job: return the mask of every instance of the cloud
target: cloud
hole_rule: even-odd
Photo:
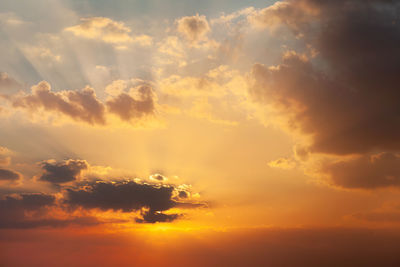
[[[0,182],[3,181],[14,182],[20,179],[20,174],[12,170],[0,168]]]
[[[162,175],[157,173],[158,174],[154,174],[150,175],[149,179],[150,177],[150,181],[151,180],[159,182],[163,182],[168,180],[168,178]]]
[[[133,41],[130,35],[131,29],[126,26],[121,22],[117,22],[105,17],[92,17],[90,18],[82,18],[81,23],[75,26],[69,27],[64,30],[74,33],[74,35],[90,39],[98,39],[108,43],[121,43]]]
[[[49,160],[41,162],[41,167],[43,170],[43,174],[39,178],[39,180],[48,182],[56,184],[66,183],[68,182],[77,181],[80,177],[82,171],[88,169],[89,165],[85,160],[78,160],[70,159],[61,162],[57,162],[53,160]]]
[[[360,188],[369,189],[392,186],[400,186],[400,155],[386,152],[370,156],[366,155],[350,160],[341,160],[337,162],[329,162],[323,165],[321,169],[321,172],[329,175],[334,184],[347,188]]]
[[[277,2],[272,6],[252,14],[249,19],[257,22],[270,29],[282,29],[293,33],[297,45],[284,53],[281,64],[268,67],[257,63],[252,69],[249,90],[253,100],[263,104],[278,113],[286,129],[307,141],[302,146],[311,154],[335,155],[337,159],[326,162],[321,173],[329,175],[333,183],[339,186],[349,188],[373,188],[389,186],[398,186],[398,174],[400,168],[396,166],[397,154],[393,153],[400,150],[400,125],[399,121],[400,107],[396,101],[400,96],[398,88],[400,63],[400,25],[398,21],[399,3],[392,1],[362,1],[356,0],[322,1],[309,0],[293,1],[289,0]],[[340,158],[344,155],[359,155],[356,159]],[[381,153],[371,157],[371,153]]]
[[[3,165],[7,166],[8,165],[10,164],[11,160],[10,154],[11,154],[10,150],[9,150],[5,147],[0,146],[0,166]]]
[[[160,215],[161,212],[173,208],[177,203],[172,199],[173,195],[174,187],[170,186],[160,186],[148,184],[142,184],[131,181],[125,181],[123,182],[116,182],[112,183],[108,182],[99,182],[91,183],[81,189],[67,189],[67,191],[65,203],[72,206],[79,206],[88,209],[99,209],[105,211],[109,210],[126,212],[139,211],[143,209],[149,209],[143,214],[143,218],[139,221],[153,223],[158,221],[154,219],[160,218],[163,222],[167,217]],[[147,217],[150,221],[146,221]]]
[[[177,214],[166,214],[159,212],[149,210],[142,213],[142,218],[138,218],[137,217],[136,222],[141,223],[147,223],[166,222],[171,222],[177,219],[180,216]]]
[[[210,30],[210,27],[205,16],[199,16],[198,14],[194,16],[189,16],[183,17],[178,20],[177,21],[177,30],[182,34],[191,42],[195,43],[197,42],[205,39]]]
[[[138,181],[126,180],[115,180],[77,181],[82,170],[87,168],[87,161],[69,160],[60,163],[45,161],[42,165],[45,171],[39,179],[58,184],[68,182],[74,182],[67,185],[55,187],[60,190],[57,194],[39,193],[15,193],[0,199],[0,228],[25,228],[48,227],[65,227],[71,225],[86,226],[105,223],[127,223],[128,219],[121,219],[133,215],[136,223],[172,222],[181,217],[181,214],[169,213],[172,208],[183,209],[192,209],[205,207],[205,203],[195,202],[190,197],[190,185],[173,185],[142,183]]]
[[[116,48],[121,49],[126,49],[127,47],[123,45],[129,43],[134,43],[138,44],[142,46],[150,46],[153,42],[152,37],[144,34],[136,36],[131,36],[131,29],[122,22],[118,22],[106,17],[92,17],[88,18],[82,18],[80,24],[70,27],[66,28],[65,31],[70,32],[77,36],[89,39],[98,40],[116,45]]]
[[[11,92],[13,91],[21,88],[21,84],[11,77],[5,72],[0,72],[0,93],[4,93]]]
[[[21,93],[5,98],[11,102],[13,107],[26,109],[32,114],[39,113],[40,111],[55,112],[66,116],[76,121],[80,121],[93,125],[107,125],[107,114],[115,114],[122,120],[131,122],[135,122],[144,117],[156,114],[156,108],[157,96],[153,89],[152,85],[147,82],[136,79],[132,79],[128,81],[122,80],[117,80],[106,87],[106,92],[109,96],[107,101],[103,102],[98,99],[93,88],[88,86],[80,90],[69,90],[53,92],[49,83],[44,80],[31,88],[31,94]],[[133,87],[127,90],[129,84]]]
[[[360,1],[342,1],[329,2],[311,1],[286,1],[281,3],[285,9],[299,7],[297,11],[307,14],[310,9],[319,11],[313,20],[307,23],[301,19],[288,23],[287,19],[296,19],[282,11],[277,16],[291,29],[296,28],[303,36],[303,40],[319,52],[318,59],[325,65],[309,61],[295,53],[285,55],[282,64],[270,68],[256,64],[252,72],[256,84],[250,89],[255,99],[273,105],[284,114],[290,127],[312,137],[311,149],[315,152],[334,154],[342,154],[363,153],[374,150],[388,150],[400,148],[398,115],[400,110],[396,100],[399,96],[398,86],[400,77],[397,72],[400,66],[400,53],[398,47],[400,43],[400,24],[392,22],[397,20],[395,13],[387,9],[397,7],[395,2],[368,1],[367,5]]]
[[[120,117],[122,120],[129,121],[133,119],[140,118],[146,115],[154,114],[155,108],[156,96],[151,86],[146,84],[143,84],[131,89],[130,94],[123,92],[111,99],[106,102],[106,104],[110,113],[113,113]]]
[[[57,204],[55,196],[43,193],[26,193],[17,195],[7,196],[0,200],[0,228],[11,229],[26,229],[42,227],[65,227],[72,224],[82,226],[92,226],[101,223],[94,217],[69,215],[67,218],[57,218],[53,216],[52,208],[56,207]]]
[[[111,182],[103,181],[91,182],[85,183],[81,188],[67,188],[65,196],[64,203],[72,207],[80,207],[86,209],[98,209],[102,211],[109,211],[130,213],[140,211],[141,216],[135,219],[139,223],[171,222],[179,218],[181,214],[166,214],[165,212],[175,207],[197,208],[204,207],[204,203],[192,203],[189,198],[189,194],[187,191],[185,201],[182,201],[182,196],[178,202],[176,198],[181,190],[177,187],[173,185],[149,184],[127,180],[125,181],[117,181]]]
[[[87,87],[79,91],[69,91],[53,92],[49,83],[44,80],[31,88],[32,93],[28,95],[17,95],[13,100],[13,106],[18,107],[25,108],[33,112],[42,109],[48,111],[54,111],[65,115],[75,120],[82,121],[92,124],[105,124],[105,107],[97,98],[93,88]]]
[[[251,24],[257,27],[264,28],[275,29],[280,26],[284,25],[288,26],[298,34],[301,29],[301,27],[306,25],[312,21],[320,13],[318,8],[311,3],[315,1],[311,1],[305,0],[295,1],[290,0],[288,1],[277,1],[272,5],[266,8],[260,10],[254,11],[249,13],[248,18]]]
[[[3,199],[0,199],[0,228],[29,228],[32,222],[32,224],[40,225],[39,220],[32,219],[26,216],[26,212],[35,212],[37,213],[41,211],[46,207],[54,205],[55,201],[55,197],[51,195],[43,194],[23,194],[16,196],[7,196]]]

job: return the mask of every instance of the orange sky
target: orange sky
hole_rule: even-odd
[[[119,0],[112,4],[89,0],[39,0],[34,4],[27,0],[19,2],[4,0],[0,5],[0,236],[0,266],[202,266],[397,266],[400,260],[394,247],[400,241],[396,231],[400,225],[400,134],[398,93],[400,52],[399,4],[395,1],[371,0],[318,1],[314,0],[247,1],[127,1]]]

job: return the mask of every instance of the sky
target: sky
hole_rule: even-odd
[[[398,103],[400,78],[400,3],[390,0],[282,0],[278,1],[228,0],[217,1],[171,0],[128,1],[60,0],[1,0],[0,8],[0,266],[380,266],[400,266],[398,253],[400,217],[400,107]]]

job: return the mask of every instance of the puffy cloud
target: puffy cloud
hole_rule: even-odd
[[[113,98],[108,100],[106,104],[110,113],[113,113],[120,117],[122,120],[129,121],[133,119],[141,118],[146,115],[154,114],[155,110],[156,97],[151,85],[143,84],[131,89],[130,94],[123,92]]]
[[[177,21],[177,27],[178,31],[186,37],[189,41],[193,42],[197,42],[205,39],[207,34],[210,30],[210,27],[205,16],[199,16],[198,14],[194,16],[189,16],[183,17],[178,20]]]
[[[53,92],[49,83],[45,81],[43,81],[32,87],[32,94],[16,96],[13,100],[13,106],[25,108],[31,111],[36,111],[40,109],[43,109],[47,111],[54,111],[65,115],[75,120],[82,121],[92,124],[105,124],[105,107],[97,98],[93,88],[87,87],[79,91],[71,91]]]
[[[57,162],[53,160],[49,160],[41,162],[41,166],[43,170],[43,174],[39,177],[39,181],[40,180],[52,183],[57,184],[65,183],[75,181],[79,179],[82,171],[88,169],[89,165],[85,160],[78,160],[70,159],[61,162]]]
[[[311,22],[319,13],[319,9],[310,3],[314,1],[306,1],[302,0],[298,1],[277,1],[272,5],[266,8],[249,13],[248,18],[251,23],[257,27],[275,29],[282,25],[286,25],[298,33],[301,27]]]
[[[157,96],[153,89],[152,85],[142,80],[133,79],[129,81],[121,80],[117,80],[106,87],[106,91],[109,96],[105,103],[98,99],[93,88],[87,86],[81,90],[69,90],[57,92],[52,91],[49,83],[44,80],[31,88],[32,94],[19,93],[6,98],[12,103],[13,107],[27,109],[33,114],[40,111],[53,111],[71,118],[76,121],[81,121],[93,125],[106,125],[106,118],[108,114],[115,114],[122,120],[132,122],[149,115],[155,115],[156,109]],[[127,90],[129,84],[133,87]]]

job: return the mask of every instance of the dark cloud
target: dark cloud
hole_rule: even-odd
[[[340,155],[358,154],[363,156],[358,159],[329,165],[324,168],[338,186],[354,188],[370,188],[394,185],[398,186],[397,176],[400,168],[392,164],[398,157],[390,154],[377,155],[377,161],[373,162],[368,158],[371,153],[400,151],[400,107],[398,103],[400,78],[399,72],[400,66],[400,3],[396,1],[376,1],[345,0],[333,1],[307,0],[293,1],[289,0],[280,2],[259,12],[252,19],[268,27],[276,26],[289,28],[308,50],[300,52],[289,51],[285,53],[281,64],[273,67],[268,67],[258,64],[254,66],[252,72],[253,82],[250,87],[250,92],[256,101],[269,105],[280,112],[289,130],[310,137],[311,145],[305,148],[307,152]]]
[[[19,180],[20,176],[20,174],[12,170],[11,170],[0,168],[0,181],[15,181]]]
[[[280,4],[279,12],[274,13],[282,24],[301,33],[305,43],[316,49],[319,54],[315,62],[304,62],[297,56],[287,56],[279,67],[271,69],[258,65],[253,70],[256,86],[251,89],[256,99],[279,105],[282,112],[288,115],[290,125],[311,136],[314,142],[311,147],[313,151],[335,154],[363,153],[367,151],[400,149],[400,123],[399,119],[400,109],[397,100],[400,96],[398,86],[400,79],[398,72],[400,68],[400,31],[398,3],[387,1],[321,1],[304,0],[300,1],[285,1]],[[307,16],[307,20],[298,18],[301,15],[291,16],[294,8],[303,15]],[[315,16],[308,16],[311,12]]]
[[[150,210],[148,211],[146,211],[141,214],[142,218],[137,218],[135,221],[139,223],[147,223],[166,222],[171,222],[177,219],[180,216],[177,214],[165,214],[163,213]]]
[[[321,171],[330,175],[332,181],[337,185],[348,188],[360,188],[369,189],[381,187],[396,186],[400,186],[400,157],[398,154],[388,153],[383,153],[371,156],[362,156],[352,160],[345,160],[333,163],[329,162],[322,167]]]
[[[133,119],[141,118],[146,115],[154,114],[155,110],[155,95],[150,85],[141,85],[136,88],[136,94],[134,97],[126,93],[122,93],[115,97],[107,101],[106,105],[107,105],[109,112],[113,113],[120,117],[122,120],[129,121]]]
[[[19,107],[34,111],[41,109],[57,112],[65,115],[75,120],[82,121],[92,124],[105,124],[105,107],[97,98],[93,89],[89,87],[87,87],[79,91],[72,91],[52,92],[50,84],[45,81],[43,81],[32,87],[32,94],[28,95],[21,95],[14,98],[13,103],[13,107]]]
[[[60,162],[56,162],[52,160],[45,161],[40,164],[43,170],[43,174],[39,177],[39,181],[40,180],[57,184],[65,183],[78,180],[82,171],[87,169],[90,165],[84,160],[78,160],[71,159]]]
[[[133,181],[128,181],[124,182],[101,182],[91,183],[81,189],[67,189],[65,203],[72,206],[79,206],[88,209],[112,210],[126,212],[138,211],[144,209],[150,210],[144,214],[141,222],[146,222],[153,223],[159,220],[162,221],[167,221],[167,219],[178,218],[171,216],[165,216],[160,212],[173,208],[177,203],[172,199],[173,195],[174,187],[170,186],[162,186],[147,184],[140,184]]]
[[[179,198],[188,198],[189,197],[189,193],[185,191],[179,191],[179,195],[178,193]]]

